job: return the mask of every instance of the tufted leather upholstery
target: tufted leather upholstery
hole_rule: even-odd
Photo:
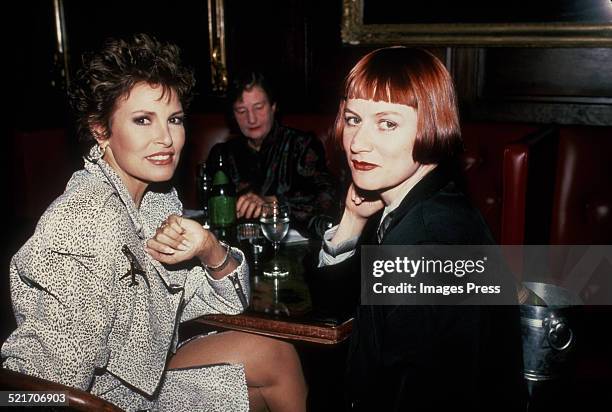
[[[554,146],[556,142],[555,128],[527,124],[505,123],[468,123],[463,126],[463,138],[466,151],[463,156],[463,175],[465,190],[472,202],[481,212],[497,242],[502,245],[540,244],[548,237],[548,226],[540,221],[544,210],[551,207],[555,155]],[[523,276],[523,253],[521,249],[501,247],[512,272],[519,281]],[[541,187],[543,182],[547,183],[546,188]]]
[[[557,178],[555,183],[554,206],[552,212],[551,244],[612,244],[612,127],[567,126],[559,129],[559,151],[557,167]]]
[[[575,245],[612,244],[612,127],[562,126],[559,130],[559,143],[551,220],[550,245]],[[608,341],[602,338],[602,325],[608,324],[612,313],[609,306],[611,289],[609,264],[601,263],[592,273],[581,272],[579,282],[585,282],[579,296],[587,306],[578,307],[576,323],[577,337],[580,341],[576,368],[578,376],[590,385],[601,385],[606,382],[599,390],[603,392],[609,387],[608,383],[612,377],[612,357]],[[555,251],[555,263],[551,268],[552,282],[562,286],[569,281],[576,285],[568,276],[576,264],[580,255],[574,256],[569,248],[558,247]]]
[[[522,139],[539,128],[535,125],[515,123],[467,123],[462,126],[462,134],[465,150],[461,160],[462,164],[465,190],[472,202],[480,211],[489,226],[496,241],[502,244],[522,244],[524,240],[525,213],[528,165],[529,142]]]

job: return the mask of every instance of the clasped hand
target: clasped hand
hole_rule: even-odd
[[[166,264],[174,264],[186,261],[196,257],[202,262],[208,264],[212,261],[220,248],[222,256],[223,248],[219,243],[215,236],[209,231],[203,228],[198,222],[176,215],[170,215],[160,226],[156,231],[153,237],[147,241],[145,250],[155,259]]]

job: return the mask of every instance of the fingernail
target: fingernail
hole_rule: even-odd
[[[165,247],[164,248],[164,253],[166,254],[173,255],[175,252],[176,251],[172,248],[167,246]]]
[[[185,240],[182,240],[181,244],[185,246],[188,249],[192,247],[192,245],[189,241]]]

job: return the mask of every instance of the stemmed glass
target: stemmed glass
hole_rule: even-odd
[[[255,269],[259,266],[259,261],[260,255],[263,249],[263,244],[264,240],[260,225],[256,223],[242,223],[237,226],[237,239],[239,242],[242,250],[252,263]]]
[[[274,257],[271,262],[271,268],[263,271],[265,276],[278,277],[283,277],[288,275],[288,271],[282,268],[277,256],[281,241],[287,234],[289,230],[290,214],[288,205],[282,205],[276,202],[272,202],[263,204],[260,216],[260,222],[263,234],[273,244],[274,252]]]

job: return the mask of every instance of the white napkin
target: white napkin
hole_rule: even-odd
[[[288,243],[307,242],[308,240],[309,239],[301,235],[298,231],[294,229],[290,229],[288,233],[282,241],[281,243]]]

